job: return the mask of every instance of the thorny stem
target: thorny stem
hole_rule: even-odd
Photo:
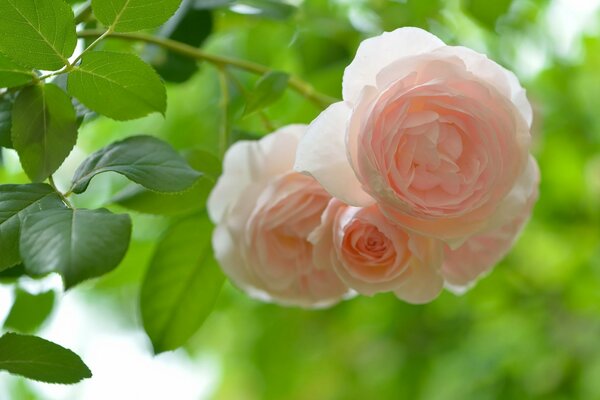
[[[77,33],[80,38],[93,37],[99,37],[103,36],[113,38],[132,41],[139,41],[154,44],[189,58],[208,62],[220,67],[229,66],[256,74],[262,75],[273,70],[263,65],[248,61],[209,53],[189,45],[169,39],[157,37],[141,33],[123,33],[109,32],[101,30],[84,30]],[[291,77],[288,82],[289,87],[322,109],[339,100],[316,91],[309,83],[296,77]]]

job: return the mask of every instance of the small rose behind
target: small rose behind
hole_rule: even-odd
[[[441,273],[443,247],[440,241],[412,233],[394,224],[374,206],[362,208],[348,206],[334,198],[323,215],[321,226],[311,234],[309,239],[315,246],[315,264],[332,264],[335,270],[346,285],[361,294],[372,295],[382,292],[394,292],[398,298],[411,303],[424,303],[433,300],[441,291],[444,283]]]
[[[238,142],[229,149],[225,157],[223,173],[209,198],[208,209],[211,218],[217,225],[212,239],[216,257],[227,276],[239,287],[253,297],[282,304],[306,307],[320,307],[334,304],[348,294],[348,289],[334,272],[331,263],[314,261],[313,246],[308,240],[309,235],[321,224],[321,215],[332,197],[311,177],[296,173],[292,169],[298,141],[307,128],[302,125],[292,125],[281,129],[256,142]]]
[[[423,235],[442,239],[453,247],[458,247],[469,237],[504,225],[524,204],[506,203],[512,191],[528,190],[517,185],[525,171],[528,158],[532,112],[524,90],[514,75],[485,56],[464,47],[448,46],[432,34],[417,28],[401,28],[361,42],[354,61],[345,69],[343,84],[343,101],[332,105],[311,124],[299,147],[295,169],[313,176],[335,197],[353,206],[367,206],[377,203],[382,212],[396,223]]]

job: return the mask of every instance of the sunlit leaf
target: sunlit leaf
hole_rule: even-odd
[[[165,113],[166,109],[166,90],[158,74],[138,57],[132,54],[96,51],[83,56],[81,64],[69,74],[68,83],[68,92],[92,110],[116,120],[127,120],[140,118],[153,112]]]
[[[75,29],[73,10],[62,0],[1,0],[0,5],[0,51],[19,63],[35,68],[47,70],[57,70],[68,64],[68,59],[72,54],[75,48],[77,39]]]
[[[35,75],[31,70],[16,63],[7,57],[0,53],[0,88],[9,88],[23,85],[32,81]]]
[[[92,5],[94,14],[100,22],[118,32],[128,32],[157,27],[167,21],[175,12],[179,6],[182,0],[92,0]]]
[[[92,376],[90,370],[83,362],[80,357],[70,350],[39,337],[6,332],[0,339],[0,369],[35,380],[50,383],[73,384]]]
[[[53,309],[55,300],[55,292],[51,290],[37,294],[32,294],[22,289],[18,288],[16,292],[15,300],[7,318],[4,323],[4,329],[17,331],[23,333],[33,333],[39,328],[50,315]]]

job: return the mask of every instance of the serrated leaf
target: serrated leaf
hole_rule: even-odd
[[[46,210],[28,215],[23,221],[20,239],[20,249],[27,272],[33,274],[42,274],[56,271],[62,276],[66,290],[85,280],[103,275],[117,267],[124,257],[129,245],[131,234],[131,220],[127,214],[114,214],[106,210],[62,209],[64,210]]]
[[[54,306],[55,296],[55,292],[52,290],[36,294],[32,294],[22,289],[18,288],[16,291],[15,300],[7,317],[4,324],[5,329],[17,331],[23,333],[33,333],[43,324],[50,315]]]
[[[24,185],[0,185],[0,271],[4,270],[17,264],[21,261],[19,250],[19,241],[21,226],[21,220],[33,212],[47,209],[64,208],[65,206],[56,192],[48,184],[28,184]]]
[[[39,69],[48,70],[57,70],[68,64],[68,59],[73,53],[76,46],[77,38],[75,30],[74,15],[71,7],[62,0],[1,0],[0,5],[0,51],[20,64]]]
[[[0,97],[0,147],[11,148],[13,147],[11,138],[12,116],[12,108],[14,103],[14,99],[10,95],[5,94]]]
[[[190,166],[183,157],[176,152],[168,143],[151,136],[142,135],[127,138],[109,145],[89,156],[76,171],[72,181],[72,192],[81,193],[85,191],[90,181],[95,175],[105,172],[114,172],[124,175],[129,179],[151,190],[159,192],[181,192],[191,187],[201,175]]]
[[[169,229],[157,247],[142,285],[141,294],[141,312],[145,331],[151,340],[156,353],[173,350],[183,345],[200,327],[212,310],[224,281],[224,277],[212,255],[211,242],[212,226],[207,217],[203,216],[180,221]]]
[[[131,210],[143,213],[162,215],[176,215],[189,213],[204,209],[206,201],[221,171],[221,162],[213,155],[207,152],[199,150],[191,150],[185,155],[186,159],[193,168],[203,174],[193,186],[188,190],[182,193],[168,194],[154,192],[137,185],[131,185],[115,196],[112,201]]]
[[[289,75],[285,73],[276,71],[272,71],[265,74],[258,80],[254,89],[250,95],[248,101],[246,108],[245,113],[248,114],[266,107],[278,100],[286,90],[289,79]]]
[[[153,28],[157,27],[167,21],[175,12],[178,8],[182,0],[92,0],[92,7],[95,15],[100,22],[117,32],[129,32]]]
[[[0,88],[10,88],[20,86],[31,82],[36,76],[33,71],[16,63],[7,57],[0,53]]]
[[[153,112],[166,113],[166,90],[158,74],[147,64],[138,57],[132,54],[96,51],[83,56],[81,64],[68,75],[68,92],[92,110],[116,120],[129,120],[143,117]]]
[[[50,383],[73,384],[92,376],[91,372],[78,355],[62,346],[38,337],[13,333],[6,333],[0,339],[0,369],[35,380]]]
[[[11,137],[13,146],[17,152],[24,170],[30,179],[35,182],[42,182],[57,170],[72,150],[77,140],[77,124],[75,111],[68,95],[55,85],[51,84],[33,86],[25,88],[20,92],[13,107],[12,116],[12,132]]]
[[[77,121],[79,127],[87,117],[88,121],[98,116],[99,115],[88,108],[75,98],[71,98],[71,101],[75,110]],[[52,84],[54,84],[63,90],[67,91],[68,74],[62,74],[57,76],[52,80]]]

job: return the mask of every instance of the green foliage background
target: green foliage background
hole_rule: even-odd
[[[532,219],[513,251],[493,272],[462,297],[445,293],[429,305],[417,306],[404,304],[391,295],[357,298],[327,310],[309,311],[258,303],[226,283],[212,314],[185,348],[193,357],[215,354],[224,368],[214,399],[458,399],[600,399],[600,87],[600,29],[591,29],[565,51],[555,37],[560,29],[547,23],[551,0],[501,0],[486,8],[486,1],[398,0],[307,0],[290,9],[263,9],[263,15],[244,15],[222,7],[213,11],[212,32],[202,47],[209,52],[250,60],[298,76],[330,96],[340,97],[342,75],[361,39],[405,25],[423,26],[451,44],[462,44],[482,51],[519,75],[535,108],[534,151],[542,171],[541,195]],[[218,156],[222,113],[218,76],[215,69],[201,62],[198,71],[185,83],[168,85],[167,116],[153,115],[137,121],[119,122],[100,117],[83,125],[77,142],[81,158],[112,142],[136,134],[160,136],[180,150],[200,149]],[[82,286],[87,296],[108,299],[108,306],[130,329],[141,329],[137,309],[140,284],[156,242],[167,227],[171,218],[134,214],[133,240],[125,261],[111,274]],[[321,110],[291,90],[264,112],[274,126],[311,121]],[[236,139],[256,138],[268,133],[259,114],[244,115],[242,92],[232,84],[229,118]],[[76,200],[80,207],[108,206],[116,212],[126,211],[109,200],[125,186],[124,178],[99,175],[95,187]],[[4,153],[4,166],[0,168],[0,183],[27,183],[25,174],[11,166],[9,153]],[[104,51],[133,47],[148,57],[158,51],[153,47],[107,39]],[[235,76],[250,91],[258,76],[235,71]],[[14,386],[15,399],[27,391],[26,381]],[[62,169],[72,173],[69,164]]]

